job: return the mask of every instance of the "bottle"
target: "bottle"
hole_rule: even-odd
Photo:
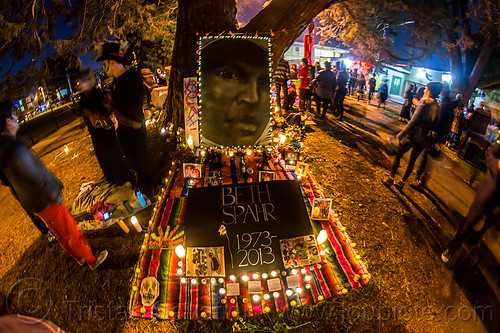
[[[129,233],[129,229],[128,227],[123,220],[119,219],[117,223],[120,227],[125,233]]]
[[[141,206],[142,207],[146,207],[146,201],[142,193],[138,190],[136,193],[136,196]]]

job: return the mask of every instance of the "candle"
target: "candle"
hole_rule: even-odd
[[[133,215],[130,219],[130,221],[136,230],[137,232],[141,232],[142,231],[142,227],[141,226],[138,222],[137,218],[134,216]]]

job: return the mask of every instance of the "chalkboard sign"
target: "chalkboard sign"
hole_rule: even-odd
[[[187,247],[213,247],[224,246],[225,274],[236,274],[268,271],[274,269],[284,269],[283,259],[280,249],[280,240],[313,234],[308,215],[299,186],[298,181],[270,181],[265,182],[198,188],[190,189],[187,202],[187,208],[185,218],[185,234]]]

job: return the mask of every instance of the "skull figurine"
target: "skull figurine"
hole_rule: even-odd
[[[159,294],[159,283],[155,277],[147,277],[142,280],[140,291],[143,306],[151,306],[155,301]]]

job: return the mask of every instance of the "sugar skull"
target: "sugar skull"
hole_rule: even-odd
[[[155,277],[147,277],[142,280],[140,291],[143,306],[151,306],[155,301],[159,294],[159,283]]]

